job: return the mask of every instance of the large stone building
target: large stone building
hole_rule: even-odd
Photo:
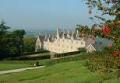
[[[82,37],[79,36],[79,32],[77,31],[73,33],[74,32],[70,33],[70,32],[65,33],[64,30],[62,33],[58,28],[57,30],[57,34],[53,36],[51,36],[49,35],[48,37],[44,36],[38,36],[37,40],[36,41],[35,50],[36,52],[42,49],[47,50],[54,53],[65,53],[70,52],[79,51],[80,48],[85,48],[87,51],[88,52],[96,51],[96,49],[91,45],[95,43],[95,41],[93,37],[88,38]]]

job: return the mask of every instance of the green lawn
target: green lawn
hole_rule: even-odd
[[[33,66],[31,64],[22,62],[20,61],[0,61],[0,71],[4,70],[8,70],[20,68],[28,67]]]
[[[41,65],[45,65],[46,66],[50,64],[50,60],[48,59],[44,60],[28,60],[14,61],[15,60],[11,61],[0,61],[0,71],[5,70],[17,69],[20,68],[33,67],[33,64],[37,62],[35,61],[39,61],[40,66]]]
[[[33,70],[29,70],[22,72],[9,74],[1,75],[0,78],[0,83],[102,83],[102,79],[98,76],[93,73],[89,72],[89,70],[88,70],[84,67],[82,62],[80,61],[70,61],[72,62],[67,62],[61,63],[46,67],[41,69]]]
[[[107,80],[103,80],[99,75],[91,72],[84,66],[84,62],[86,61],[72,61],[68,62],[65,62],[59,63],[52,65],[47,66],[44,68],[32,70],[22,71],[24,72],[15,73],[0,75],[0,83],[120,83],[120,80],[116,79]],[[29,64],[35,61],[30,61],[26,62],[22,61],[20,65],[26,66],[26,64],[29,65],[26,63],[30,63]],[[43,61],[45,60],[39,62],[46,64],[44,63],[48,61],[48,60]],[[19,62],[20,61],[16,62],[18,64]],[[12,61],[11,63],[13,63]],[[25,64],[23,64],[24,62]]]
[[[5,70],[17,69],[20,68],[29,67],[31,65],[25,64],[6,64],[2,63],[1,65],[0,63],[0,71]]]
[[[73,60],[77,61],[75,60],[80,60],[81,56],[78,56],[81,54],[77,54],[75,55],[73,56],[75,57],[67,57],[66,59],[54,60],[47,59],[41,60],[16,60],[10,61],[12,60],[6,61],[8,60],[2,61],[0,61],[0,71],[4,70],[17,69],[18,68],[29,67],[33,66],[34,63],[36,63],[36,61],[39,61],[40,66],[41,65],[48,66],[58,63],[64,62],[68,61],[66,62],[71,61],[75,61]]]

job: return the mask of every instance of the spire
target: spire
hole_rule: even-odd
[[[74,39],[74,32],[72,32],[71,39]]]
[[[40,35],[37,36],[37,41],[40,41]]]
[[[64,40],[65,36],[65,32],[63,31],[62,37]]]
[[[49,34],[49,39],[51,36],[51,34]]]
[[[77,29],[76,33],[77,31],[76,36],[77,39],[79,36],[79,31]]]
[[[47,42],[50,42],[50,39],[48,37]]]
[[[57,28],[57,39],[61,38],[60,37],[59,32],[59,28]]]
[[[47,40],[47,35],[45,35],[44,40]]]
[[[70,38],[70,33],[71,32],[67,31],[67,38]]]
[[[51,35],[49,34],[47,41],[50,42],[50,39]]]

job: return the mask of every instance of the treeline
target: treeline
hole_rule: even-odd
[[[20,56],[24,55],[24,52],[33,52],[34,50],[35,40],[34,40],[31,38],[26,38],[28,37],[24,38],[25,32],[25,30],[20,30],[10,31],[11,27],[7,26],[4,22],[1,22],[0,25],[0,59],[1,59],[9,57],[13,57]]]

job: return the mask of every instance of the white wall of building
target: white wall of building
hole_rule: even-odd
[[[40,48],[42,48],[51,52],[58,53],[65,53],[70,52],[79,51],[79,48],[85,48],[86,46],[85,40],[82,38],[74,39],[72,34],[72,36],[69,37],[71,38],[65,38],[64,35],[64,33],[62,37],[60,37],[59,30],[57,30],[57,34],[56,37],[58,38],[56,38],[52,41],[49,40],[49,37],[47,40],[43,40],[43,42],[39,40],[41,39],[38,37],[36,41],[36,51]],[[78,33],[77,34],[78,36]]]

